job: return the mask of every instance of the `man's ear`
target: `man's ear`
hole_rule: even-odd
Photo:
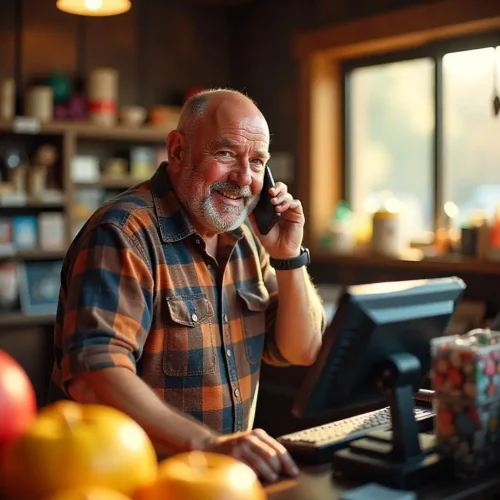
[[[174,172],[178,172],[181,168],[183,164],[185,157],[185,147],[186,143],[183,135],[180,131],[176,130],[172,130],[168,135],[166,145],[167,145],[168,157],[169,168]]]

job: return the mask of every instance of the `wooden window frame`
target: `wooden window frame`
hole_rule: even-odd
[[[349,60],[415,49],[432,43],[478,35],[500,28],[500,2],[489,0],[443,0],[436,3],[412,7],[304,33],[294,39],[294,54],[300,63],[300,101],[298,195],[302,202],[306,216],[305,241],[313,253],[318,249],[319,236],[326,230],[334,206],[342,198],[344,182],[343,176],[344,124],[343,65]]]

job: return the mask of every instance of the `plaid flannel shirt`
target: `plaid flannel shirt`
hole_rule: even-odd
[[[277,286],[275,273],[269,262],[269,258],[247,222],[234,231],[220,235],[218,262],[208,255],[202,238],[198,235],[181,206],[171,186],[164,163],[151,179],[121,194],[97,210],[70,246],[63,264],[60,295],[55,330],[55,360],[49,396],[50,401],[68,397],[67,387],[72,378],[83,372],[114,366],[125,367],[137,374],[168,404],[192,416],[220,433],[230,433],[250,429],[253,423],[262,360],[275,365],[287,365],[276,346],[273,335],[277,305]]]

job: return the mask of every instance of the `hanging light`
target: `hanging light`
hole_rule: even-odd
[[[57,0],[56,7],[63,11],[72,14],[87,16],[108,16],[121,14],[126,12],[131,9],[131,4],[130,0]]]

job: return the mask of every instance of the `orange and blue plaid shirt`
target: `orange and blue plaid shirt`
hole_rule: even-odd
[[[67,384],[80,373],[115,366],[125,367],[136,373],[168,404],[194,417],[216,431],[225,434],[250,429],[253,423],[262,360],[275,365],[288,365],[278,350],[273,336],[277,304],[277,285],[275,273],[269,262],[269,258],[248,223],[233,231],[220,235],[218,259],[214,260],[206,251],[205,244],[186,215],[169,181],[166,164],[162,164],[151,179],[121,194],[98,209],[72,243],[65,258],[61,275],[61,287],[55,330],[55,360],[49,396],[50,401],[68,397]]]

